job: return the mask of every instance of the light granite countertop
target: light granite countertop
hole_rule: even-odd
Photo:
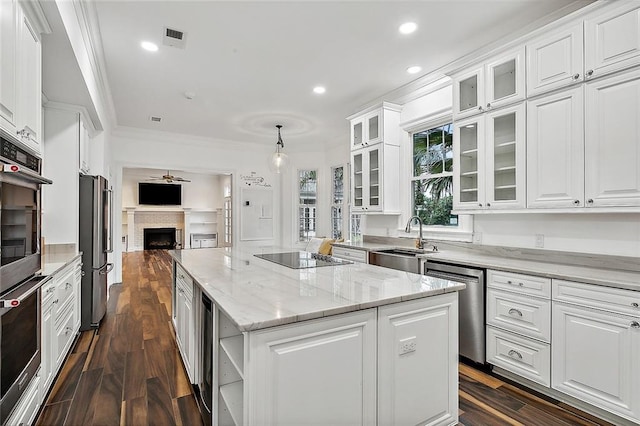
[[[59,247],[55,249],[45,249],[45,254],[42,255],[41,260],[41,266],[42,264],[40,275],[47,276],[53,275],[68,265],[82,255],[82,253],[77,251],[75,247],[71,248],[63,247]]]
[[[527,274],[556,279],[581,282],[591,284],[640,291],[640,272],[617,269],[612,263],[610,268],[602,266],[608,264],[607,256],[591,255],[593,267],[558,262],[559,257],[556,251],[546,254],[542,251],[538,251],[538,259],[517,259],[518,249],[496,248],[496,255],[489,252],[474,252],[474,250],[457,250],[453,248],[441,248],[436,252],[430,252],[420,256],[428,261],[439,262],[447,262],[475,267]],[[370,251],[396,247],[406,247],[406,244],[388,244],[377,242],[366,242],[357,244],[343,243],[336,243],[335,246]],[[640,262],[639,259],[628,258],[628,262]],[[498,254],[498,252],[513,252],[506,256]],[[563,258],[569,258],[570,254]]]
[[[293,269],[255,257],[252,253],[218,248],[212,249],[178,250],[170,251],[172,257],[186,270],[202,289],[231,320],[243,331],[249,331],[359,310],[414,299],[462,290],[465,284],[359,263],[304,269]],[[293,251],[284,249],[263,249],[263,253]]]

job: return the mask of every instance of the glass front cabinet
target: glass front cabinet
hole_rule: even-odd
[[[453,76],[454,106],[454,118],[458,119],[482,113],[520,101],[525,98],[525,71],[524,62],[525,58],[524,47],[494,57],[484,64],[464,70]]]
[[[378,212],[382,210],[382,194],[380,186],[381,178],[381,155],[382,147],[372,147],[359,150],[352,154],[352,164],[353,174],[352,185],[353,201],[352,210],[358,212]]]
[[[454,189],[454,209],[490,209],[525,208],[525,103],[520,104],[456,122],[454,128]]]

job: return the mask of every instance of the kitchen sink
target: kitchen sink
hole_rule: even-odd
[[[369,263],[375,265],[386,267],[398,270],[420,274],[423,274],[424,265],[426,258],[420,255],[435,252],[431,250],[404,248],[394,248],[392,249],[387,249],[371,252],[369,256]]]

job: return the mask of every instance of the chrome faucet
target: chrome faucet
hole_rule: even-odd
[[[419,225],[419,234],[417,248],[422,249],[424,248],[423,233],[423,224],[422,219],[418,216],[412,216],[407,223],[405,230],[406,234],[411,232],[411,224],[415,218],[418,221]]]

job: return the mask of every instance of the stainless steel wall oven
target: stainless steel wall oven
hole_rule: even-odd
[[[40,366],[40,289],[45,277],[35,276],[41,268],[40,240],[41,204],[40,185],[52,182],[40,176],[41,160],[6,139],[0,137],[0,389],[1,393],[0,408],[0,424],[4,424],[21,396]]]

